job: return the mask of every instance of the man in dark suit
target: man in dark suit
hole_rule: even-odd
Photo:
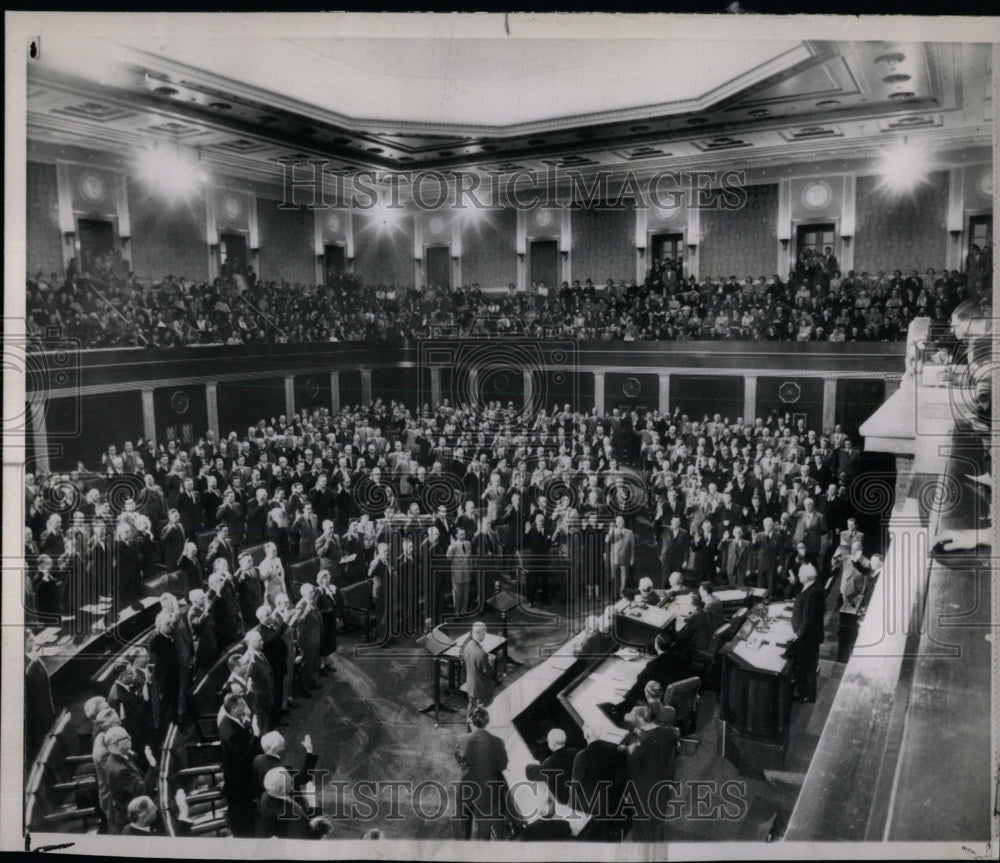
[[[738,524],[731,529],[731,535],[724,538],[720,546],[720,557],[723,574],[727,583],[736,585],[741,587],[745,585],[750,564],[751,552],[749,540],[744,539],[742,526]]]
[[[295,793],[294,778],[283,766],[270,769],[264,778],[264,792],[260,797],[258,805],[258,822],[256,835],[263,838],[300,839],[314,838],[309,813],[294,799]]]
[[[795,637],[790,647],[794,662],[793,675],[794,698],[805,703],[815,702],[819,651],[824,639],[825,596],[815,565],[807,563],[798,568],[798,576],[802,589],[795,601],[792,618],[792,625]]]
[[[681,525],[681,518],[678,514],[671,517],[669,526],[663,533],[660,556],[663,584],[667,584],[668,576],[674,572],[683,572],[687,565],[687,561],[691,546],[691,536]]]
[[[549,731],[547,738],[547,745],[551,753],[540,765],[540,772],[553,798],[566,805],[571,805],[571,792],[569,781],[572,775],[573,764],[578,750],[566,746],[567,737],[565,732],[560,728],[554,728]]]
[[[662,633],[657,635],[654,641],[655,656],[647,662],[623,701],[621,707],[624,714],[635,705],[643,701],[646,684],[654,680],[664,689],[671,683],[690,677],[690,666],[687,653],[677,647],[673,639]]]
[[[271,670],[273,683],[273,703],[268,725],[272,728],[279,724],[284,708],[283,701],[286,692],[285,679],[288,672],[288,650],[285,634],[287,624],[278,613],[273,613],[267,605],[260,607],[257,612],[258,632],[262,640],[261,650]]]
[[[614,839],[621,825],[616,815],[626,780],[626,764],[625,757],[616,744],[600,739],[597,730],[586,724],[583,729],[587,744],[574,758],[571,779],[574,808],[590,814],[593,818],[596,830],[594,838],[606,841]]]
[[[707,650],[713,630],[710,618],[705,609],[705,603],[700,593],[692,593],[691,600],[693,611],[677,630],[677,641],[693,649],[704,651]]]
[[[464,821],[464,839],[471,839],[475,830],[478,838],[488,838],[492,826],[499,829],[503,821],[504,782],[502,772],[509,763],[505,745],[502,740],[485,730],[490,720],[486,708],[476,707],[469,717],[473,730],[458,741],[456,748],[456,757],[462,770],[459,792],[460,814]]]
[[[160,708],[158,727],[161,729],[178,718],[178,699],[181,674],[175,630],[175,620],[168,611],[164,610],[157,615],[155,622],[155,631],[150,640],[149,651],[153,666],[153,681],[157,694]]]
[[[259,728],[276,726],[280,720],[280,705],[276,707],[274,670],[263,652],[263,639],[258,629],[252,629],[244,636],[247,649],[244,658],[253,695],[253,701]]]
[[[785,537],[783,533],[775,527],[773,519],[769,516],[763,519],[763,530],[756,535],[754,543],[756,578],[757,586],[766,588],[774,595],[777,586],[776,582],[783,576],[784,569],[782,560],[784,552]]]
[[[526,825],[518,837],[518,841],[529,842],[552,841],[570,841],[574,838],[569,822],[564,819],[555,817],[555,805],[551,789],[547,787],[542,793],[543,797],[538,802],[538,818]],[[525,774],[529,782],[542,783],[544,769],[537,763],[533,762],[525,766]]]
[[[826,543],[828,539],[828,528],[824,516],[816,510],[814,498],[807,498],[803,501],[804,509],[796,524],[793,537],[796,544],[804,542],[808,554],[816,561],[821,561],[826,550]]]
[[[220,752],[224,784],[223,791],[227,804],[226,816],[232,835],[236,837],[252,837],[254,833],[255,805],[254,759],[260,750],[259,737],[256,718],[252,718],[244,698],[236,693],[228,693],[223,702],[224,712],[219,722]]]
[[[283,767],[293,776],[293,786],[297,793],[309,781],[318,761],[318,755],[314,753],[311,737],[308,733],[302,738],[302,745],[306,753],[303,765],[298,771],[294,771],[288,766],[281,763],[286,747],[285,738],[277,731],[271,731],[261,737],[260,744],[262,752],[253,759],[253,766],[255,785],[253,792],[255,801],[259,801],[260,795],[264,793],[264,780],[268,772],[277,767]]]
[[[253,560],[250,554],[246,553],[239,556],[239,567],[233,575],[240,613],[244,628],[248,629],[256,624],[256,611],[264,603],[265,588],[257,569],[253,564]]]
[[[235,570],[236,566],[235,550],[229,535],[229,529],[227,525],[221,523],[216,526],[216,534],[206,551],[205,559],[207,568],[212,569],[216,560],[222,558],[227,562],[227,570],[231,572]]]
[[[112,833],[120,833],[128,822],[127,813],[128,805],[134,798],[150,794],[155,787],[157,776],[156,761],[147,747],[146,757],[150,765],[144,774],[139,768],[132,756],[130,736],[124,726],[119,725],[111,727],[104,735],[104,741],[109,752],[105,767],[106,771],[110,798],[110,811],[108,815],[109,828]]]
[[[26,758],[33,758],[37,750],[51,730],[55,716],[50,677],[42,661],[41,654],[34,637],[30,632],[25,635],[25,656],[26,660],[24,701],[25,705],[25,736]]]

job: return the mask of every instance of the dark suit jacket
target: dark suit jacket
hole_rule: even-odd
[[[570,805],[571,799],[571,791],[568,783],[572,775],[573,764],[578,750],[570,747],[563,747],[549,755],[540,765],[540,770],[553,797],[563,804]]]
[[[807,587],[796,597],[793,609],[792,626],[800,645],[807,649],[817,649],[824,640],[825,595],[822,586],[817,579]]]
[[[161,722],[165,724],[174,720],[177,707],[180,677],[180,670],[176,642],[176,635],[171,639],[156,632],[150,640],[149,649],[151,661],[153,665],[153,682],[157,691],[161,708]]]
[[[691,536],[685,529],[681,528],[675,534],[669,527],[664,530],[660,554],[661,561],[665,563],[670,572],[681,571],[685,568],[691,545]]]
[[[607,817],[616,810],[621,791],[626,778],[626,765],[624,756],[613,743],[597,740],[590,743],[575,755],[572,772],[574,808],[591,814],[597,817]]]
[[[256,800],[263,792],[265,775],[272,769],[284,766],[293,777],[293,784],[295,789],[300,789],[311,779],[310,772],[315,768],[319,757],[317,753],[306,754],[303,765],[298,771],[286,764],[282,764],[280,758],[262,753],[255,757],[252,763],[252,768],[254,775],[254,796]]]
[[[652,680],[657,681],[664,690],[669,684],[689,676],[689,662],[686,651],[674,650],[668,650],[651,659],[645,666],[639,674],[634,685],[625,699],[628,704],[640,703],[644,698],[645,685]]]
[[[683,626],[678,628],[677,635],[678,640],[697,650],[707,650],[713,629],[709,615],[706,611],[700,610],[688,617]]]
[[[501,739],[484,729],[476,729],[460,739],[456,745],[456,757],[462,769],[461,783],[472,786],[474,792],[466,797],[481,813],[499,815],[494,804],[498,802],[497,783],[503,781],[502,771],[508,766],[508,757],[505,745]]]
[[[116,830],[121,830],[127,822],[127,808],[130,801],[136,797],[150,794],[155,786],[157,775],[157,769],[151,765],[144,774],[131,759],[110,753],[106,762],[106,771],[112,811],[109,815],[109,821]]]
[[[250,805],[255,798],[255,782],[254,759],[259,752],[259,739],[250,728],[235,721],[226,714],[219,723],[221,761],[224,783],[224,794],[229,805],[239,804]]]
[[[303,807],[294,801],[271,797],[268,793],[262,793],[258,806],[259,818],[257,826],[257,836],[265,838],[274,837],[292,839],[303,839],[312,838],[309,825],[310,817]]]

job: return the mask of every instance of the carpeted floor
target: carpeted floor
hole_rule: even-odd
[[[288,742],[288,757],[293,765],[302,757],[301,737],[310,733],[324,778],[319,792],[324,811],[334,819],[332,838],[354,839],[377,827],[386,838],[407,839],[460,838],[461,826],[454,818],[454,787],[460,772],[454,754],[457,741],[464,733],[464,695],[454,692],[443,699],[457,712],[441,714],[440,724],[418,710],[432,701],[429,663],[416,646],[399,639],[374,650],[344,636],[336,661],[338,671],[323,680],[323,689],[301,703],[282,730]],[[699,706],[696,752],[680,756],[676,778],[685,782],[714,781],[699,811],[716,813],[709,817],[694,817],[694,806],[666,826],[666,838],[675,841],[763,840],[768,834],[782,834],[835,694],[844,666],[834,663],[836,614],[831,609],[816,704],[794,704],[790,739],[784,771],[759,778],[744,776],[720,754],[716,693],[706,691]],[[510,653],[525,665],[508,669],[507,685],[542,659],[545,644],[560,644],[574,625],[565,618],[565,607],[557,601],[538,611],[549,613],[548,625],[531,627],[521,608],[510,615]],[[659,573],[651,539],[637,545],[636,575]],[[729,781],[729,794],[742,800],[742,806],[719,807],[719,785]],[[493,631],[501,631],[498,616],[488,609],[479,615]],[[459,635],[467,626],[453,625],[451,634]],[[648,526],[639,525],[639,534],[649,537]]]

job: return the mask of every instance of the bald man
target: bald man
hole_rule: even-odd
[[[567,738],[566,733],[560,728],[554,728],[549,731],[547,738],[547,745],[551,754],[540,764],[540,771],[553,797],[563,804],[570,805],[571,801],[571,791],[568,783],[572,773],[573,763],[578,750],[574,748],[566,746]]]

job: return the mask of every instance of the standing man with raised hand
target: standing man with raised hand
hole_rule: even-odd
[[[817,680],[819,650],[824,638],[825,595],[818,581],[818,571],[812,563],[806,563],[799,567],[798,577],[803,589],[795,599],[792,621],[794,640],[790,646],[794,662],[793,675],[793,698],[804,703],[815,703]]]

